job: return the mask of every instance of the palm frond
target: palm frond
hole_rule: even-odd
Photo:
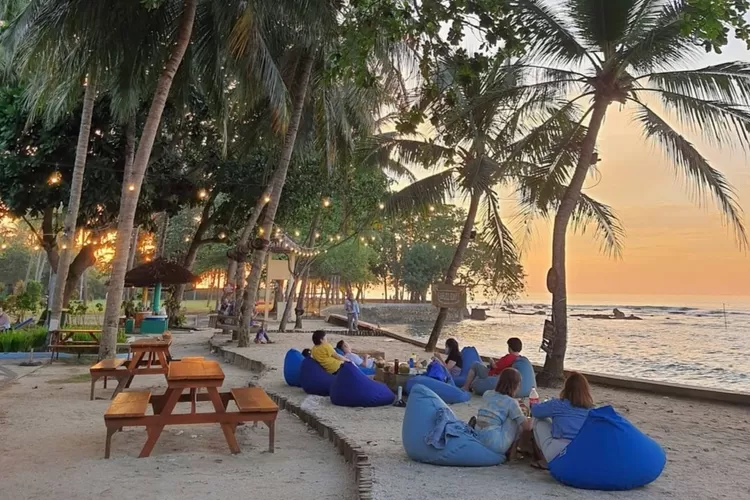
[[[563,64],[578,64],[586,57],[594,67],[600,67],[595,55],[589,52],[576,38],[571,28],[560,18],[553,13],[553,8],[547,5],[541,0],[516,0],[512,3],[517,12],[516,22],[532,32],[531,45],[531,57]]]
[[[706,100],[682,94],[654,89],[644,88],[634,91],[636,101],[641,93],[656,93],[660,98],[665,109],[673,114],[682,125],[701,135],[709,142],[717,145],[734,144],[745,147],[750,144],[748,133],[750,129],[750,112],[745,104],[741,107],[728,104],[722,101],[714,100]]]
[[[573,228],[581,234],[585,234],[588,227],[593,225],[595,238],[600,242],[602,253],[615,258],[621,258],[625,233],[620,220],[610,206],[597,201],[584,193],[582,193],[572,217]]]
[[[738,61],[734,61],[692,70],[683,70],[655,73],[649,73],[641,76],[637,79],[647,79],[651,84],[669,92],[691,96],[709,100],[721,100],[732,103],[747,104],[750,100],[750,63]]]
[[[636,119],[643,125],[646,138],[659,145],[667,157],[688,180],[690,185],[694,188],[699,201],[709,194],[714,198],[727,222],[734,230],[736,239],[742,248],[747,248],[748,241],[743,219],[743,214],[734,190],[722,173],[710,166],[708,162],[687,139],[678,133],[665,121],[643,103],[636,101],[631,101],[637,104]]]
[[[489,250],[492,260],[492,267],[495,273],[494,280],[498,282],[504,279],[518,279],[518,269],[520,265],[520,255],[511,231],[504,223],[500,215],[498,196],[493,190],[487,190],[484,196],[484,208],[482,216],[482,226],[479,237]]]
[[[580,36],[591,46],[601,51],[606,59],[613,55],[619,40],[627,33],[633,13],[637,8],[638,4],[637,0],[572,0],[568,2],[569,8],[569,14]]]
[[[388,132],[364,138],[358,146],[356,156],[359,163],[386,165],[391,159],[396,158],[408,163],[418,164],[428,168],[436,167],[442,164],[449,164],[453,163],[454,151],[450,149],[432,142],[413,139],[402,138],[398,132]]]
[[[423,211],[431,205],[437,205],[444,204],[446,199],[455,192],[455,169],[448,169],[416,181],[399,191],[391,195],[385,203],[384,212],[388,215],[393,215]]]

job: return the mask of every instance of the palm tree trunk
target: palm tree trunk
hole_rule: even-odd
[[[552,271],[556,276],[556,286],[553,292],[552,301],[552,318],[556,331],[556,335],[552,354],[546,357],[544,368],[537,379],[538,384],[548,386],[558,385],[564,377],[564,361],[567,345],[568,332],[567,319],[566,247],[566,237],[568,224],[580,198],[582,188],[590,167],[597,140],[609,103],[607,99],[597,95],[595,99],[593,111],[586,136],[581,146],[581,152],[577,166],[561,202],[555,217],[553,229],[552,256]]]
[[[89,81],[85,89],[79,134],[78,138],[68,205],[61,241],[61,251],[57,267],[57,273],[50,311],[49,324],[49,331],[59,328],[63,305],[64,293],[67,282],[68,272],[74,250],[76,227],[79,210],[90,136],[91,125],[96,96],[95,82]]]
[[[191,38],[197,5],[197,0],[184,0],[175,43],[172,47],[170,57],[160,75],[148,114],[145,122],[132,167],[124,176],[119,215],[117,235],[105,313],[99,354],[101,359],[114,357],[116,352],[116,340],[131,236],[140,191],[159,127],[161,118],[174,77],[181,63]]]
[[[169,226],[169,216],[167,212],[163,212],[158,231],[157,236],[157,243],[155,252],[157,258],[163,258],[164,256],[166,242],[166,238]]]
[[[456,249],[451,263],[447,271],[444,283],[448,285],[452,285],[463,260],[465,252],[471,239],[471,235],[477,214],[479,204],[481,197],[481,192],[475,192],[471,195],[469,208],[466,220],[464,224],[459,242]],[[428,342],[425,348],[426,352],[431,352],[435,350],[439,338],[447,317],[448,312],[448,308],[440,308]]]
[[[264,239],[270,237],[272,233],[274,220],[279,203],[295,144],[304,105],[307,90],[314,61],[314,54],[310,52],[304,56],[298,83],[293,110],[277,168],[278,172],[274,174],[275,181],[271,190],[273,194],[266,208],[262,226]],[[249,328],[263,266],[266,256],[266,248],[253,251],[252,267],[247,282],[245,294],[246,298],[243,302],[240,334],[238,342],[238,347],[247,347],[250,342]]]

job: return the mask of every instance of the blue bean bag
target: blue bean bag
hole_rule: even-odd
[[[490,450],[480,443],[474,431],[456,419],[454,414],[437,394],[424,385],[416,385],[409,396],[402,425],[402,443],[409,458],[418,462],[446,466],[491,466],[500,464],[504,457]],[[438,422],[450,420],[443,433],[436,433],[443,439],[436,445],[433,433]]]
[[[496,387],[499,376],[493,376],[482,379],[477,378],[472,382],[471,387],[472,392],[477,395],[481,396],[487,391],[494,390],[495,386]]]
[[[462,371],[458,376],[454,377],[454,381],[457,386],[462,387],[465,382],[472,365],[476,362],[482,362],[481,358],[475,347],[471,346],[466,346],[461,350],[462,360]]]
[[[519,398],[528,398],[532,388],[536,387],[535,372],[531,362],[525,356],[521,356],[513,363],[512,367],[521,373],[521,386],[516,396]]]
[[[290,349],[285,356],[283,369],[284,379],[289,386],[300,387],[300,375],[301,365],[304,358],[300,351],[294,349]]]
[[[331,385],[334,383],[335,376],[325,371],[320,364],[311,357],[307,357],[302,361],[300,371],[300,378],[301,386],[307,394],[325,396],[329,395]]]
[[[430,377],[421,375],[413,377],[406,382],[405,391],[408,395],[419,386],[423,386],[428,388],[440,397],[445,403],[449,404],[462,403],[470,400],[471,394],[454,385],[449,384]]]
[[[657,479],[666,465],[666,454],[658,443],[644,434],[626,419],[620,415],[610,406],[591,410],[579,433],[558,457],[554,458],[549,464],[549,469],[552,476],[563,484],[578,488],[610,491],[619,490],[627,490],[643,486]]]
[[[392,391],[385,384],[371,380],[357,367],[352,363],[344,363],[339,370],[330,389],[330,398],[333,405],[351,407],[373,407],[389,405],[393,403],[395,397]]]
[[[359,368],[362,373],[368,376],[372,376],[376,373],[376,369],[374,366],[370,368],[360,366]]]

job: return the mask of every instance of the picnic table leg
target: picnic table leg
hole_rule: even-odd
[[[111,443],[112,436],[116,433],[118,429],[114,428],[107,428],[107,434],[105,446],[105,459],[109,459],[110,457]]]
[[[92,374],[91,379],[91,383],[90,398],[93,402],[95,390],[95,385],[96,379]]]
[[[235,428],[229,423],[220,423],[221,427],[230,450],[233,454],[237,454],[241,452],[239,445],[236,439]],[[216,387],[208,387],[206,389],[213,404],[215,411],[220,414],[227,413],[222,402],[221,397]]]
[[[269,452],[274,454],[275,450],[275,420],[265,422],[269,429]]]
[[[159,419],[158,423],[147,427],[148,438],[139,455],[139,458],[149,457],[153,449],[159,438],[161,433],[168,422],[168,418],[174,409],[182,393],[182,389],[168,389],[169,395],[165,404],[162,410],[159,414],[161,418]]]

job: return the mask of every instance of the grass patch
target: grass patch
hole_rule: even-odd
[[[0,352],[29,352],[32,348],[36,351],[41,350],[44,346],[47,334],[46,327],[40,326],[32,326],[25,329],[0,333]],[[82,333],[77,333],[72,336],[71,340],[76,341],[88,341],[92,340],[88,334]],[[125,343],[127,337],[123,330],[119,330],[117,337],[117,343]]]
[[[64,384],[81,383],[85,383],[90,382],[91,379],[89,374],[85,373],[80,374],[76,374],[66,378],[56,379],[52,379],[47,381],[48,384]]]

